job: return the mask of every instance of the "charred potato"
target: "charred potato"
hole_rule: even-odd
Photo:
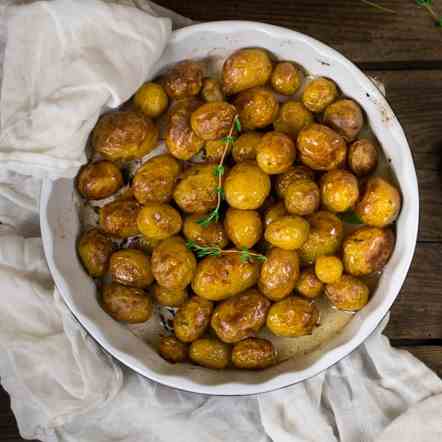
[[[223,369],[227,367],[230,361],[230,347],[224,343],[214,338],[201,338],[191,343],[189,353],[190,359],[195,363],[204,367],[212,369]]]
[[[301,130],[314,122],[314,115],[300,102],[289,100],[281,105],[278,115],[273,124],[275,130],[281,132],[285,133],[295,139]]]
[[[318,279],[323,283],[328,284],[332,284],[336,282],[341,278],[343,271],[343,266],[342,262],[338,257],[334,256],[320,256],[316,259],[315,266],[315,273]]]
[[[285,134],[281,132],[272,131],[265,134],[262,138],[256,149],[257,151],[256,160],[259,167],[267,174],[279,174],[287,171],[293,163],[296,157],[296,149],[292,140]]]
[[[345,170],[337,169],[328,172],[322,176],[320,181],[321,197],[323,205],[329,210],[333,212],[345,212],[354,206],[359,197],[359,188],[357,178],[351,173]]]
[[[344,138],[348,142],[353,141],[362,129],[364,122],[363,114],[361,108],[355,101],[348,99],[341,99],[329,105],[325,110],[323,117],[324,123],[332,128]]]
[[[296,285],[296,289],[298,293],[307,298],[315,298],[321,295],[323,288],[323,284],[317,277],[313,269],[311,268],[305,268],[301,273]]]
[[[119,190],[124,185],[123,177],[119,168],[111,162],[106,160],[94,163],[90,163],[83,167],[80,171],[77,178],[77,188],[80,194],[87,200],[95,200],[109,197]]]
[[[261,219],[258,212],[251,210],[244,210],[229,208],[225,215],[224,224],[225,230],[228,236],[238,249],[246,248],[250,249],[258,242],[262,235],[263,228]]]
[[[210,78],[204,78],[202,83],[201,96],[206,102],[215,102],[224,101],[224,95],[222,91],[220,83],[216,79]]]
[[[130,248],[117,251],[112,254],[110,260],[110,271],[112,278],[112,280],[120,284],[137,288],[145,288],[153,282],[153,278],[150,261],[149,257],[139,250]]]
[[[261,133],[252,131],[241,134],[236,141],[234,141],[232,150],[232,154],[233,158],[237,163],[248,160],[255,160],[256,158],[257,147],[263,135]]]
[[[174,319],[174,331],[177,338],[183,342],[191,342],[196,340],[203,335],[209,324],[211,315],[213,310],[213,303],[206,299],[194,295],[179,308]]]
[[[168,98],[165,91],[161,85],[153,82],[147,82],[139,88],[134,97],[134,105],[147,116],[151,118],[157,118],[166,110],[168,103]]]
[[[158,203],[148,203],[139,211],[137,218],[137,223],[139,231],[146,237],[152,239],[161,240],[176,234],[181,230],[182,224],[182,220],[178,211],[168,204]]]
[[[266,228],[269,225],[273,222],[282,217],[288,215],[288,214],[283,201],[281,201],[271,206],[265,211],[264,218],[264,224]]]
[[[303,92],[302,99],[304,106],[312,112],[318,113],[324,111],[326,107],[332,103],[337,97],[338,93],[336,85],[333,81],[323,77],[319,77],[311,81],[306,87]]]
[[[193,241],[198,245],[203,246],[216,246],[222,249],[228,244],[228,236],[221,222],[212,223],[205,227],[198,223],[198,221],[205,218],[205,214],[194,214],[187,217],[184,222],[183,229],[183,233],[186,238]]]
[[[188,349],[187,345],[183,343],[173,336],[160,336],[159,351],[160,356],[169,362],[173,363],[186,362],[188,355]]]
[[[82,234],[78,242],[78,246],[77,247],[79,256],[84,267],[90,276],[95,278],[103,276],[107,271],[109,260],[113,247],[111,239],[95,228],[93,228]]]
[[[344,274],[338,281],[332,284],[327,284],[325,288],[325,293],[327,297],[334,306],[340,310],[353,311],[357,311],[363,308],[368,303],[369,291],[367,285],[360,280],[350,275],[346,275]]]
[[[170,71],[166,73],[163,79],[163,85],[166,92],[169,97],[174,99],[178,99],[195,96],[200,92],[202,86],[203,76],[203,67],[201,63],[188,60],[186,60],[176,64]]]
[[[300,87],[302,83],[303,79],[303,74],[301,70],[291,62],[279,62],[275,67],[272,73],[271,78],[271,84],[274,91],[282,95],[290,96],[296,93]]]
[[[295,215],[287,215],[277,219],[266,227],[264,235],[265,239],[274,246],[286,250],[292,250],[299,249],[307,239],[309,235],[309,223],[304,219]]]
[[[310,179],[298,179],[290,184],[289,184],[285,192],[284,201],[287,211],[291,214],[303,216],[309,215],[318,210],[320,203],[320,190],[316,183]]]
[[[356,176],[360,177],[368,175],[376,169],[378,162],[378,152],[376,146],[367,139],[360,139],[351,144],[348,154],[348,164],[350,168]]]
[[[263,369],[273,365],[276,363],[276,351],[271,342],[265,339],[257,338],[249,338],[235,344],[232,351],[232,363],[236,368],[245,369]]]
[[[99,214],[99,224],[102,230],[117,238],[127,238],[138,234],[139,232],[136,220],[141,207],[134,199],[120,199],[107,204],[100,209]]]
[[[308,179],[314,181],[315,176],[313,170],[303,165],[297,165],[295,166],[291,166],[285,173],[281,174],[276,177],[275,188],[277,193],[280,198],[284,198],[287,189],[289,185],[299,179]]]

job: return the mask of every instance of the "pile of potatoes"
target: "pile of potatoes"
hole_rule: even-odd
[[[205,367],[220,369],[231,365],[247,369],[264,368],[276,363],[276,351],[271,341],[257,337],[263,326],[276,336],[295,337],[311,334],[321,319],[314,300],[324,294],[335,308],[352,312],[362,309],[369,300],[369,288],[363,279],[383,269],[393,251],[395,238],[392,226],[399,213],[401,202],[399,189],[387,179],[375,175],[379,153],[376,144],[359,136],[365,123],[363,111],[355,101],[341,96],[335,83],[327,78],[306,79],[303,69],[295,63],[274,61],[265,49],[240,49],[226,59],[219,79],[205,76],[205,63],[187,60],[177,64],[156,81],[144,84],[124,108],[102,115],[91,135],[92,160],[79,171],[76,184],[80,194],[87,201],[106,200],[99,210],[98,226],[83,233],[78,242],[79,257],[90,276],[99,280],[100,300],[103,309],[116,320],[134,323],[146,321],[152,316],[154,303],[177,309],[173,324],[174,334],[160,337],[159,353],[170,362],[192,361]],[[205,227],[199,221],[218,206],[218,177],[215,170],[227,145],[228,151],[223,165],[221,219]],[[186,239],[202,247],[218,247],[223,253],[198,259],[186,245]],[[341,215],[350,212],[361,221],[348,234]],[[141,160],[141,165],[128,182],[122,173],[133,160]],[[159,143],[164,140],[168,153],[143,160]],[[242,259],[240,251],[246,249],[265,255],[265,260]],[[129,248],[120,245],[129,238],[136,239]],[[233,132],[234,141],[227,144],[226,137]],[[234,123],[237,117],[240,122],[240,132]],[[163,131],[160,121],[167,121]]]

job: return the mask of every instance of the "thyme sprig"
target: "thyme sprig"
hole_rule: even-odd
[[[396,12],[395,10],[385,7],[371,1],[367,0],[361,0],[361,2],[366,4],[379,10],[384,12],[393,13],[395,14]]]
[[[434,10],[432,6],[432,0],[416,0],[416,4],[421,7],[426,9],[433,19],[436,26],[441,27],[442,27],[442,17],[438,16],[436,12]]]

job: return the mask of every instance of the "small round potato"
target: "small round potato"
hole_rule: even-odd
[[[320,183],[321,197],[323,205],[329,210],[333,212],[345,212],[354,206],[359,197],[359,188],[357,178],[351,173],[346,170],[340,169],[335,169],[324,174],[321,178]]]
[[[153,282],[153,277],[151,269],[150,258],[140,250],[127,248],[117,251],[113,253],[110,259],[110,271],[112,278],[112,280],[120,284],[137,288],[145,288]]]
[[[260,49],[241,49],[235,52],[226,59],[223,68],[223,87],[224,91],[228,96],[256,86],[261,86],[267,83],[271,75],[273,66],[267,51]]]
[[[334,306],[340,310],[353,311],[357,311],[363,308],[367,304],[369,295],[369,289],[365,283],[358,279],[350,275],[346,275],[344,274],[338,281],[333,284],[327,284],[325,288],[325,293],[327,297]]]
[[[232,156],[236,163],[248,160],[255,160],[256,158],[257,147],[263,135],[261,133],[252,131],[241,134],[235,142],[234,140],[232,151]]]
[[[288,215],[285,205],[283,201],[279,201],[279,202],[270,207],[265,211],[264,220],[264,226],[266,227],[271,224],[271,223],[284,216]]]
[[[139,88],[134,97],[134,104],[139,109],[147,116],[151,118],[157,118],[166,110],[168,103],[168,98],[166,92],[160,84],[152,82],[147,82]]]
[[[129,287],[115,283],[114,283],[104,285],[102,292],[102,307],[111,317],[118,321],[124,321],[128,323],[139,323],[147,321],[152,316],[153,310],[153,305],[150,299],[143,290],[137,288]]]
[[[249,338],[235,344],[232,351],[232,363],[236,368],[245,369],[263,369],[273,365],[276,363],[276,351],[272,343],[268,340],[260,338]]]
[[[380,177],[373,177],[367,181],[364,192],[361,199],[357,204],[355,208],[355,212],[365,224],[376,227],[384,227],[394,222],[398,216],[401,206],[401,197],[397,188],[386,180]]]
[[[191,343],[189,353],[190,359],[195,363],[204,367],[212,369],[223,369],[227,367],[230,361],[230,347],[224,343],[214,338],[201,338]]]
[[[296,252],[273,247],[266,255],[267,259],[263,264],[261,268],[258,284],[260,291],[270,299],[274,301],[278,301],[288,296],[294,289],[300,273],[299,266],[299,259]]]
[[[188,350],[187,345],[178,340],[175,336],[161,336],[159,346],[159,353],[163,358],[169,362],[173,363],[186,362],[188,355]]]
[[[301,130],[314,122],[314,115],[300,102],[289,100],[281,105],[278,115],[273,124],[275,130],[285,133],[295,139]]]
[[[188,297],[187,290],[185,289],[169,289],[156,284],[153,285],[152,293],[157,303],[161,305],[172,307],[178,307],[182,305],[187,301]]]
[[[161,240],[159,240],[149,239],[142,235],[140,235],[136,237],[131,239],[131,247],[135,248],[142,251],[148,255],[151,256],[154,248],[159,244]]]
[[[343,266],[342,262],[338,257],[334,256],[320,256],[316,259],[315,266],[315,273],[320,281],[326,284],[332,284],[336,282],[341,278],[343,271]]]
[[[147,203],[140,211],[137,217],[137,223],[139,231],[147,238],[161,240],[177,234],[181,230],[182,224],[182,220],[178,211],[168,204],[158,203]]]
[[[324,77],[320,77],[311,81],[306,87],[303,92],[302,101],[306,108],[313,112],[317,113],[321,112],[337,98],[338,93],[337,88],[334,82]]]
[[[80,194],[86,199],[91,200],[95,200],[109,197],[119,190],[124,185],[123,177],[119,168],[111,162],[106,160],[88,164],[81,169],[77,177],[77,188]]]
[[[360,139],[351,144],[348,154],[348,164],[350,168],[356,176],[360,177],[365,176],[371,173],[377,167],[378,161],[378,152],[376,147],[373,143],[366,139]]]
[[[251,210],[245,210],[235,209],[230,207],[225,214],[224,225],[225,230],[228,236],[238,249],[246,248],[250,249],[258,242],[262,235],[263,229],[262,221],[258,212]]]
[[[186,60],[176,64],[164,77],[163,82],[164,88],[168,96],[174,99],[180,99],[186,97],[196,96],[201,90],[203,77],[203,66],[201,63],[189,60]]]
[[[344,241],[343,246],[343,259],[346,272],[352,275],[357,276],[367,275],[381,270],[388,261],[393,251],[395,239],[394,234],[391,229],[384,229],[373,227],[362,227],[352,232]]]
[[[277,194],[280,198],[284,198],[287,189],[289,185],[299,179],[308,179],[314,181],[315,175],[312,169],[306,166],[302,165],[298,165],[296,166],[292,166],[284,173],[276,177],[275,186]]]
[[[205,158],[207,162],[212,163],[219,163],[226,149],[226,157],[230,153],[231,149],[231,143],[227,144],[225,139],[223,137],[222,139],[206,141],[204,146]]]
[[[196,260],[192,252],[188,250],[183,239],[177,236],[163,240],[153,251],[151,260],[152,272],[158,284],[168,289],[184,289],[191,281],[195,273],[197,265]]]
[[[225,197],[229,205],[238,209],[249,210],[254,210],[258,208],[262,205],[269,194],[271,189],[270,177],[266,174],[253,162],[246,161],[238,163],[232,168],[225,181],[224,187]]]
[[[337,168],[343,164],[346,157],[347,147],[343,138],[334,131],[326,126],[315,123],[301,130],[298,136],[297,144],[300,154],[300,158],[303,163],[315,170],[325,171]]]
[[[289,184],[285,192],[284,201],[287,211],[291,214],[303,216],[311,214],[318,210],[320,203],[320,190],[316,183],[310,179],[298,179],[290,184]]]
[[[201,97],[207,102],[211,102],[224,101],[224,95],[222,91],[220,83],[216,79],[210,78],[204,78],[203,80],[201,92]]]
[[[266,227],[264,236],[266,240],[274,246],[286,250],[292,250],[299,249],[307,239],[309,235],[309,223],[304,219],[295,215],[287,215],[277,219]]]
[[[300,87],[302,83],[303,79],[303,74],[301,70],[291,62],[279,62],[275,67],[272,73],[271,78],[271,84],[274,91],[282,95],[290,96],[296,93]]]
[[[229,241],[227,234],[223,226],[222,222],[211,223],[207,227],[203,227],[198,221],[205,218],[206,214],[193,214],[185,218],[183,229],[183,233],[186,238],[193,241],[198,245],[203,246],[216,246],[222,248],[226,247]]]
[[[96,152],[100,154],[106,159],[113,161],[128,161],[140,158],[147,154],[155,148],[157,144],[159,135],[159,130],[152,120],[140,113],[131,111],[114,111],[101,116],[94,129],[92,135],[92,144]]]
[[[99,214],[99,224],[102,230],[111,235],[120,238],[126,238],[137,235],[139,232],[137,224],[137,217],[141,207],[134,199],[120,199],[107,204],[100,209]]]
[[[177,338],[183,342],[192,342],[202,336],[209,324],[213,309],[213,303],[206,299],[197,296],[193,296],[182,305],[177,312],[174,319],[174,331]]]
[[[211,321],[211,327],[222,341],[228,343],[235,343],[248,337],[255,336],[265,323],[268,310],[270,307],[270,301],[254,288],[222,302],[215,309]]]
[[[84,267],[90,276],[95,278],[103,276],[107,270],[110,256],[112,252],[113,246],[111,239],[109,238],[99,230],[95,228],[93,228],[82,234],[78,242],[77,248],[79,256]]]
[[[256,160],[259,167],[266,173],[270,175],[283,173],[287,171],[293,163],[296,157],[296,150],[295,145],[291,139],[285,134],[281,132],[273,131],[265,134],[256,148],[257,152]]]
[[[266,324],[269,330],[276,336],[295,337],[312,334],[313,329],[318,322],[319,318],[319,312],[313,302],[297,297],[291,296],[273,304],[268,313]]]
[[[296,287],[297,292],[303,296],[310,299],[318,297],[322,293],[323,289],[323,284],[317,277],[315,273],[313,268],[307,268],[302,271],[300,277],[297,282]]]
[[[348,142],[353,141],[362,129],[364,122],[363,114],[361,108],[355,101],[348,99],[341,99],[329,105],[325,110],[323,117],[324,123],[332,128],[344,138]]]

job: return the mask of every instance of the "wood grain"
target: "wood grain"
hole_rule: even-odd
[[[442,360],[441,356],[442,348],[439,346],[415,346],[413,347],[407,346],[403,347],[398,347],[411,353],[417,358],[419,359],[426,365],[441,377],[442,377]]]

